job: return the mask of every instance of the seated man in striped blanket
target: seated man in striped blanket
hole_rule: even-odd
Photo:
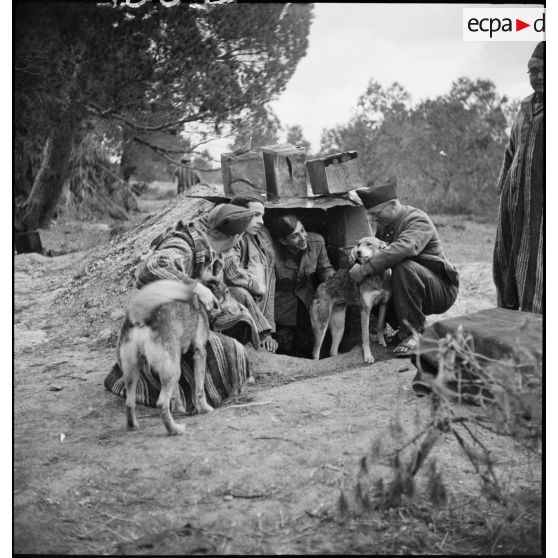
[[[232,247],[251,221],[253,213],[245,208],[223,204],[214,207],[208,214],[204,224],[178,223],[174,229],[169,229],[152,242],[152,251],[137,271],[136,287],[139,288],[158,279],[172,279],[188,283],[196,283],[195,291],[204,303],[206,297],[213,297],[212,293],[198,281],[202,276],[211,275],[222,279],[223,265],[221,254]],[[242,308],[242,313],[237,315],[225,314],[217,315],[211,325],[207,347],[207,372],[205,378],[206,393],[209,404],[215,407],[232,394],[235,385],[242,387],[250,375],[248,358],[244,348],[236,339],[224,334],[239,323],[245,323],[251,333],[251,340],[255,347],[259,346],[258,328],[247,308]],[[160,389],[158,378],[144,360],[140,366],[140,380],[137,387],[136,402],[155,408]],[[192,353],[190,352],[182,356],[179,399],[186,412],[194,412],[193,395],[195,391]],[[105,388],[119,396],[125,397],[125,387],[120,366],[118,361],[104,381]]]
[[[272,238],[263,224],[264,206],[262,200],[254,197],[236,197],[230,204],[250,209],[255,214],[245,232],[231,250],[224,254],[224,279],[234,297],[248,308],[257,325],[261,346],[266,350],[274,353],[278,347],[278,343],[270,334],[275,331],[274,309],[275,281],[274,256]]]

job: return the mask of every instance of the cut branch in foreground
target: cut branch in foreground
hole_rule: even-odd
[[[428,461],[430,465],[428,496],[432,504],[439,505],[446,497],[442,474],[437,471],[435,461],[428,458],[440,435],[450,433],[472,465],[481,482],[481,492],[487,499],[505,505],[511,500],[500,483],[495,471],[496,461],[486,440],[479,436],[483,429],[522,443],[530,455],[539,452],[542,438],[542,420],[532,407],[533,400],[542,406],[542,364],[517,342],[517,351],[510,360],[489,360],[474,352],[472,336],[465,334],[460,326],[455,334],[438,340],[438,370],[436,376],[427,382],[430,389],[431,413],[430,419],[424,427],[417,418],[418,433],[409,440],[390,452],[383,450],[385,440],[375,440],[369,453],[362,458],[358,478],[353,490],[354,498],[352,507],[343,490],[339,496],[338,509],[343,518],[352,511],[356,515],[370,510],[397,507],[415,494],[415,477]],[[387,459],[391,470],[391,479],[386,482],[381,476],[367,489],[369,473],[368,462],[377,462],[382,452]],[[398,440],[403,430],[396,417],[390,435]],[[517,382],[523,376],[528,376],[530,389],[523,388],[528,382]],[[473,395],[466,391],[474,387]],[[487,427],[487,423],[495,427]]]

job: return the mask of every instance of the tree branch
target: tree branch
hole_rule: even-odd
[[[154,126],[143,125],[133,121],[117,113],[114,113],[114,108],[103,109],[90,101],[87,106],[90,110],[92,109],[97,116],[105,118],[109,117],[119,121],[131,128],[142,131],[161,131],[170,128],[176,127],[189,122],[200,121],[204,113],[200,112],[190,115],[180,119],[171,121]]]
[[[140,138],[135,135],[132,139],[137,142],[149,148],[166,160],[172,163],[177,166],[185,168],[189,168],[196,171],[201,172],[206,172],[217,171],[221,170],[221,167],[208,169],[204,169],[184,164],[168,156],[167,153],[175,153],[176,151],[167,150]],[[179,153],[184,153],[184,151],[180,151]]]

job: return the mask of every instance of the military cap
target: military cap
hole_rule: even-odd
[[[376,206],[390,200],[398,198],[397,191],[396,192],[397,184],[396,177],[390,177],[389,179],[379,186],[374,186],[369,182],[366,188],[357,189],[356,192],[366,209]]]

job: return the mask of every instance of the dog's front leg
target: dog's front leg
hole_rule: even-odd
[[[186,413],[186,409],[182,401],[180,394],[180,390],[177,382],[173,391],[173,394],[171,398],[170,405],[171,412],[176,413]]]
[[[200,344],[200,346],[194,347],[193,351],[195,386],[195,403],[198,413],[205,413],[213,411],[213,407],[209,405],[206,399],[204,384],[205,378],[207,354],[206,348],[204,344]]]
[[[313,301],[310,312],[311,323],[314,337],[313,358],[315,360],[319,360],[320,356],[320,352],[331,315],[333,304],[329,296],[316,296]]]
[[[329,326],[332,337],[330,356],[335,356],[338,354],[338,350],[345,328],[346,304],[334,306],[330,319]]]
[[[370,364],[374,363],[374,358],[371,352],[370,343],[370,335],[369,328],[370,316],[370,312],[371,308],[363,305],[363,307],[361,310],[361,323],[362,343],[365,363]]]
[[[384,336],[385,319],[387,306],[386,303],[382,303],[379,307],[377,326],[377,338],[378,342],[381,346],[386,347],[386,342]]]

